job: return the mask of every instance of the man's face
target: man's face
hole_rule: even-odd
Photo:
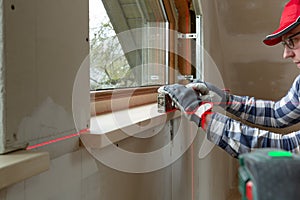
[[[284,46],[283,58],[288,59],[286,58],[291,58],[292,60],[297,66],[300,70],[300,25],[298,25],[298,26],[290,31],[286,34],[282,36],[282,42]]]

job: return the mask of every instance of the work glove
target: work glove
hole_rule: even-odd
[[[191,121],[195,122],[198,127],[203,127],[205,120],[203,117],[210,113],[212,109],[212,104],[210,103],[203,103],[201,99],[201,97],[193,88],[178,84],[173,84],[175,85],[168,85],[160,87],[158,90],[159,93],[165,94],[169,95],[172,100],[175,104],[176,108],[177,108]],[[203,118],[202,122],[201,118]]]
[[[230,94],[229,94],[228,90],[223,90],[212,84],[208,82],[206,82],[199,80],[193,80],[193,82],[186,85],[186,87],[191,88],[192,88],[200,95],[203,102],[210,102],[214,104],[214,105],[218,105],[223,108],[226,109],[229,104],[229,98]]]

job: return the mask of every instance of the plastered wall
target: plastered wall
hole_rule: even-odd
[[[73,102],[73,91],[77,74],[83,62],[88,55],[89,51],[88,38],[88,0],[27,0],[29,1],[15,0],[11,1],[1,0],[2,18],[2,60],[1,70],[2,76],[2,97],[1,101],[2,105],[2,131],[5,135],[0,144],[1,153],[6,152],[51,140],[70,134],[76,133],[80,129],[87,128],[89,121],[89,113],[83,113],[80,126],[76,128],[73,118],[72,104]],[[89,101],[88,96],[89,86],[88,71],[84,70],[86,79],[81,80],[81,85],[76,85],[86,92],[84,99],[78,101],[82,109],[88,111]]]
[[[72,133],[76,130],[72,113],[72,93],[77,71],[88,52],[87,33],[88,27],[87,0],[31,0],[27,1],[15,0],[13,1],[3,1],[5,25],[3,38],[5,46],[4,63],[1,69],[5,74],[6,80],[4,84],[5,91],[3,95],[5,123],[8,138],[4,140],[4,147],[9,150],[13,147],[23,147],[28,140],[33,144]],[[123,199],[154,199],[175,200],[180,199],[225,200],[232,183],[232,160],[228,155],[218,148],[214,148],[207,156],[201,159],[197,156],[205,135],[201,130],[197,135],[193,143],[182,156],[173,163],[157,171],[141,174],[128,173],[117,171],[100,163],[83,148],[78,149],[78,138],[50,145],[45,148],[53,154],[49,171],[33,177],[4,189],[0,191],[0,200],[68,199],[79,200],[114,199],[109,197],[119,197]],[[119,143],[120,147],[141,151],[153,148],[157,143],[157,138],[149,138],[146,142],[142,143],[135,139],[130,138]],[[209,52],[217,51],[214,45],[218,38],[213,27],[208,26],[204,37]],[[161,134],[159,139],[165,142],[170,142],[170,132],[167,128]],[[213,4],[209,3],[204,5],[204,10],[213,11],[209,17],[213,17],[214,10]],[[79,106],[85,108],[87,100],[83,99],[77,102]],[[215,58],[218,62],[222,63],[222,55],[219,51]],[[85,117],[80,122],[80,128],[85,128]]]

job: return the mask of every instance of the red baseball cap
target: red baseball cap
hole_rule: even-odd
[[[266,37],[263,41],[266,45],[271,45],[269,46],[275,45],[282,41],[282,36],[287,33],[298,25],[300,24],[300,0],[290,0],[285,6],[283,10],[280,22],[280,25],[278,29],[271,34],[267,36]]]

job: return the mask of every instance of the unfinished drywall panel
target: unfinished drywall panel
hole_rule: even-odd
[[[226,59],[224,56],[224,42],[220,36],[220,35],[224,34],[218,24],[220,14],[217,10],[218,1],[205,0],[201,0],[201,5],[203,12],[203,24],[204,58],[203,62],[204,64],[204,80],[212,83],[222,88],[227,84],[225,76],[228,72],[224,66]],[[233,161],[228,154],[216,145],[211,152],[206,156],[200,159],[198,164],[200,169],[199,176],[200,187],[199,189],[200,199],[225,199],[229,192],[233,184],[235,172],[229,168],[232,164]],[[201,129],[200,134],[205,134]],[[213,109],[216,111],[221,112],[221,110]]]
[[[77,73],[87,56],[89,51],[88,36],[88,0],[14,0],[12,1],[4,1],[4,52],[5,94],[4,98],[5,106],[5,127],[6,129],[5,152],[28,145],[32,145],[75,133],[80,129],[84,129],[88,126],[89,116],[85,116],[81,119],[85,123],[79,123],[82,127],[76,127],[73,119],[72,106],[72,98],[73,88]],[[83,82],[80,87],[84,91],[83,96],[84,101],[80,101],[83,109],[89,110],[89,75],[88,70],[82,70],[87,79],[79,79]]]
[[[0,152],[2,152],[4,151],[5,141],[5,136],[3,133],[5,132],[4,119],[5,114],[4,111],[4,83],[5,85],[4,76],[4,52],[3,31],[3,12],[1,12],[0,17]],[[3,10],[3,1],[1,0],[0,3],[0,10]]]

